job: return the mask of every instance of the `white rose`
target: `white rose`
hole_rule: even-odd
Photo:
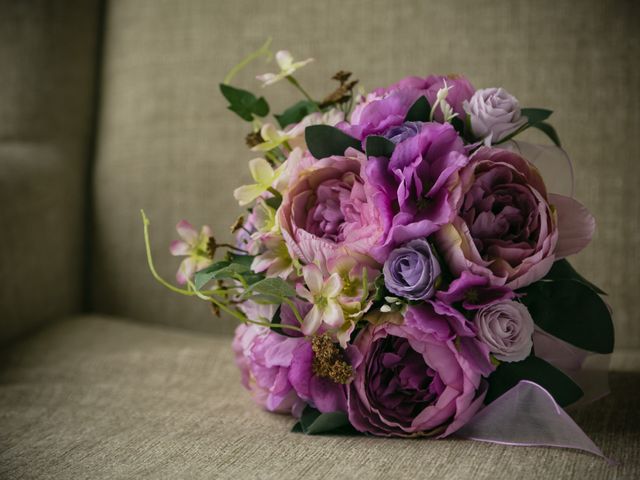
[[[479,339],[488,345],[489,349],[498,360],[506,362],[515,362],[523,360],[530,354],[533,345],[532,338],[534,330],[534,322],[526,306],[516,301],[505,301],[485,306],[477,311],[474,321],[477,327]]]
[[[484,139],[488,137],[490,143],[497,143],[523,126],[527,120],[521,113],[518,100],[502,88],[487,88],[476,91],[469,101],[464,101],[464,109],[469,115],[473,134],[478,138]]]

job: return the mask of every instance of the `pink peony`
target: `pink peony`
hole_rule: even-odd
[[[255,402],[270,411],[280,413],[290,413],[296,417],[300,416],[306,404],[296,393],[288,378],[294,351],[305,340],[301,337],[297,338],[288,337],[274,332],[267,328],[254,325],[241,324],[237,327],[232,345],[236,363],[242,374],[242,383],[253,395]]]
[[[282,204],[278,211],[278,220],[291,257],[307,263],[317,263],[325,268],[327,260],[344,254],[355,256],[367,263],[370,248],[378,243],[382,235],[382,228],[379,215],[370,198],[372,193],[364,178],[365,155],[353,149],[348,149],[344,156],[334,156],[317,161],[308,169],[298,174],[295,181],[284,195]]]

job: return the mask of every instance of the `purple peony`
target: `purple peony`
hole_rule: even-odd
[[[478,332],[478,338],[488,345],[489,349],[498,360],[506,362],[517,362],[523,360],[530,354],[533,345],[532,338],[534,331],[534,322],[526,306],[516,301],[505,301],[486,306],[477,311],[474,319]]]
[[[464,103],[472,98],[475,89],[467,78],[461,75],[453,74],[448,75],[431,75],[425,78],[413,76],[407,77],[388,87],[375,90],[373,93],[379,96],[384,96],[400,89],[414,90],[420,93],[416,99],[420,96],[425,96],[432,107],[434,105],[438,91],[446,86],[451,87],[446,100],[453,110],[462,120],[465,116]],[[442,111],[436,109],[434,120],[439,122],[443,122]]]
[[[459,172],[468,162],[463,143],[454,128],[450,124],[424,123],[417,134],[397,144],[391,158],[370,157],[366,169],[368,177],[377,190],[373,197],[383,225],[385,235],[382,243],[372,247],[372,255],[383,262],[390,250],[413,239],[426,237],[454,219],[462,193]]]
[[[463,105],[470,118],[472,132],[478,138],[482,139],[489,138],[489,142],[496,143],[513,133],[527,123],[527,118],[522,116],[517,99],[501,88],[489,88],[476,91],[470,100]]]
[[[278,221],[285,241],[292,258],[301,260],[305,263],[317,262],[322,268],[330,259],[345,255],[361,258],[363,262],[370,261],[369,250],[380,241],[383,231],[379,215],[371,199],[374,192],[364,177],[365,156],[353,149],[348,149],[344,156],[335,156],[316,161],[310,168],[299,173],[296,179],[284,195],[283,202],[278,211]]]
[[[296,417],[300,416],[305,405],[305,401],[298,396],[289,379],[289,374],[294,352],[301,343],[306,341],[302,338],[290,338],[274,332],[267,328],[254,325],[241,324],[237,327],[232,345],[236,363],[241,372],[243,385],[251,392],[256,403],[270,411],[280,413],[290,413]]]
[[[425,78],[417,77],[408,77],[388,87],[378,89],[367,96],[364,102],[356,106],[351,116],[350,123],[344,122],[337,124],[339,128],[358,139],[363,140],[370,135],[383,135],[389,137],[387,132],[394,127],[402,125],[411,107],[422,96],[426,97],[430,105],[434,105],[438,91],[446,86],[451,87],[447,96],[446,101],[460,118],[465,118],[463,103],[471,98],[475,90],[465,77],[457,75],[441,76],[435,74]],[[441,109],[436,109],[434,113],[434,121],[442,123],[444,119]]]
[[[354,343],[362,357],[354,364],[355,376],[348,389],[348,413],[350,422],[357,430],[379,436],[428,436],[447,437],[468,422],[481,407],[488,385],[481,377],[492,372],[486,347],[475,339],[473,332],[467,329],[463,322],[450,308],[435,302],[428,302],[422,305],[411,307],[406,312],[404,324],[370,325],[360,332]]]
[[[517,154],[504,150],[492,148],[481,148],[474,154],[470,163],[461,173],[464,195],[459,199],[458,214],[449,225],[445,226],[435,234],[435,243],[453,273],[459,275],[465,271],[487,277],[492,285],[504,285],[515,290],[542,278],[548,272],[556,258],[554,253],[558,239],[556,214],[549,204],[544,183],[537,169]]]
[[[425,300],[434,296],[436,280],[441,272],[440,266],[432,251],[430,246],[426,239],[416,239],[392,251],[385,263],[383,269],[385,284],[389,291],[401,297],[413,300]]]

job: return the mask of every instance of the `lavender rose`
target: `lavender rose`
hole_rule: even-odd
[[[489,88],[476,91],[469,101],[464,101],[464,108],[470,119],[472,132],[478,138],[489,138],[489,142],[496,143],[503,139],[523,126],[527,121],[526,117],[521,116],[521,112],[517,99],[502,88]]]
[[[251,393],[256,403],[270,411],[280,413],[291,413],[294,417],[299,417],[306,404],[297,394],[288,378],[294,351],[301,343],[305,342],[304,338],[292,338],[281,335],[263,327],[242,324],[237,327],[232,345],[236,363],[242,374],[242,383]]]
[[[532,338],[534,331],[534,322],[526,306],[516,301],[507,301],[485,306],[476,312],[475,321],[478,331],[478,337],[487,344],[490,350],[498,360],[506,362],[517,362],[525,359],[530,353],[533,345]]]
[[[370,325],[360,332],[354,343],[361,356],[353,365],[355,372],[354,380],[349,384],[347,401],[349,420],[357,430],[380,436],[429,436],[446,437],[464,425],[481,407],[488,385],[481,375],[490,373],[484,366],[488,361],[488,351],[463,324],[465,318],[460,319],[448,308],[435,302],[428,302],[422,305],[411,307],[407,310],[404,324]]]
[[[278,211],[278,219],[286,245],[292,258],[301,260],[306,263],[318,262],[323,267],[328,260],[344,255],[358,257],[364,263],[371,259],[368,255],[370,249],[380,241],[383,231],[379,215],[371,199],[373,192],[372,188],[366,180],[363,166],[366,161],[365,155],[353,149],[348,149],[344,156],[332,156],[315,162],[306,170],[299,172],[291,187],[285,192],[282,204]]]
[[[432,251],[428,242],[424,239],[416,239],[392,251],[385,263],[383,269],[385,284],[389,291],[401,297],[413,300],[426,300],[434,295],[436,280],[441,272],[440,266]]]
[[[489,278],[491,284],[497,286],[505,285],[514,290],[525,286],[544,277],[556,259],[555,252],[558,236],[556,214],[549,204],[545,185],[537,169],[530,163],[515,153],[499,149],[483,147],[474,154],[469,164],[461,173],[464,194],[460,199],[457,216],[434,235],[436,245],[453,273],[459,276],[464,270]]]

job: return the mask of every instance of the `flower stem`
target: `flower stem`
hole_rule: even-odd
[[[239,63],[232,68],[226,76],[223,81],[224,84],[229,84],[233,77],[237,74],[249,64],[254,60],[262,56],[269,58],[273,55],[269,49],[272,39],[269,37],[261,47],[257,50],[251,53],[246,57]]]
[[[317,104],[311,97],[304,89],[300,84],[293,76],[290,75],[285,77],[288,81],[302,93],[306,99],[313,103],[317,105]]]

